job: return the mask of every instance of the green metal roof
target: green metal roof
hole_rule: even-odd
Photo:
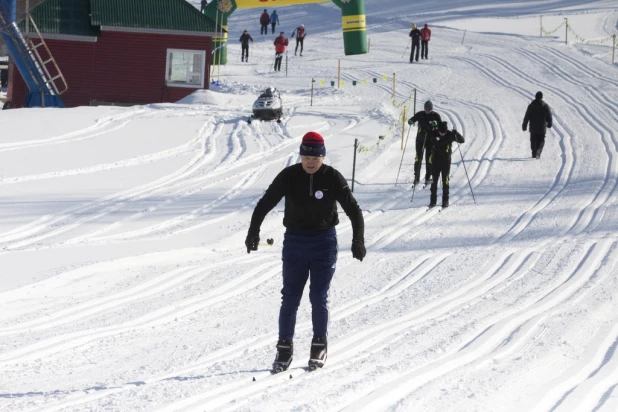
[[[90,23],[90,0],[47,0],[30,10],[30,12],[41,33],[70,35],[93,36],[99,36],[99,31],[97,27],[93,27]],[[22,20],[19,25],[21,30],[25,30],[25,22]]]
[[[202,14],[193,6],[184,0],[90,0],[92,7],[92,24],[96,26],[135,28],[165,30],[207,32],[216,32],[216,26],[214,22]]]

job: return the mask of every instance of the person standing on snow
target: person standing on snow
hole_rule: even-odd
[[[323,164],[326,151],[323,137],[316,132],[308,132],[303,137],[300,147],[301,163],[286,167],[275,178],[255,207],[245,243],[248,253],[258,250],[260,227],[266,215],[285,197],[283,224],[286,228],[284,236],[282,255],[283,266],[282,273],[283,278],[282,301],[279,317],[279,332],[276,357],[273,366],[273,372],[286,371],[293,359],[293,341],[297,312],[306,282],[310,281],[309,297],[312,308],[313,335],[309,367],[322,367],[327,357],[327,331],[329,315],[328,300],[330,284],[335,272],[338,250],[335,226],[339,223],[336,201],[340,204],[351,221],[352,229],[352,244],[351,249],[353,257],[362,261],[366,254],[364,243],[364,221],[362,213],[344,177],[333,167]]]
[[[279,24],[279,19],[275,9],[270,17],[270,21],[272,29],[272,34],[274,34],[276,25]]]
[[[552,127],[552,113],[550,107],[543,100],[543,93],[540,91],[536,93],[535,98],[529,105],[526,111],[522,126],[524,133],[527,129],[528,123],[530,123],[530,140],[531,144],[532,158],[540,159],[541,153],[543,149],[545,141],[546,129]]]
[[[296,42],[295,55],[297,55],[298,48],[300,43],[300,56],[302,56],[304,41],[304,39],[306,35],[306,31],[304,25],[305,24],[302,24],[294,30],[291,36],[293,38],[294,38],[296,34]]]
[[[275,39],[274,43],[276,51],[274,67],[274,71],[281,71],[281,67],[282,57],[285,52],[286,52],[286,48],[289,44],[288,39],[285,38],[284,32],[281,32],[279,36]]]
[[[414,62],[414,54],[416,50],[416,53],[415,59],[418,63],[421,35],[421,31],[417,27],[415,23],[413,23],[411,33],[410,31],[409,37],[411,37],[411,46],[410,63]]]
[[[429,100],[424,103],[424,110],[418,112],[408,120],[408,124],[411,125],[418,121],[418,126],[416,140],[416,155],[414,167],[414,186],[419,183],[423,155],[425,152],[426,162],[425,185],[431,183],[431,164],[429,160],[431,148],[431,132],[435,131],[441,120],[440,114],[433,112],[433,103]]]
[[[200,7],[200,12],[203,13],[207,5],[207,1],[205,0],[201,0]]]
[[[239,40],[241,43],[241,61],[243,61],[248,62],[249,48],[249,42],[250,40],[253,44],[253,40],[249,33],[247,29],[245,29]]]
[[[431,31],[429,28],[428,24],[424,24],[424,28],[420,30],[421,34],[421,59],[428,59],[428,42],[430,41],[431,35]]]
[[[270,22],[270,17],[266,9],[264,9],[264,11],[261,16],[260,18],[261,30],[261,35],[269,34],[268,33],[268,25]]]
[[[432,166],[432,170],[433,180],[431,184],[430,203],[429,208],[436,206],[437,198],[437,191],[438,179],[442,176],[442,186],[443,190],[442,197],[442,208],[449,207],[449,198],[450,174],[452,147],[452,143],[456,142],[460,144],[465,142],[464,137],[456,130],[449,131],[448,126],[446,121],[438,123],[437,131],[432,132],[431,139],[432,140],[431,147],[432,147],[430,159]]]

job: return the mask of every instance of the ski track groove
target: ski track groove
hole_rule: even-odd
[[[563,155],[561,165],[548,192],[534,205],[517,218],[509,230],[499,238],[500,242],[507,243],[513,240],[525,230],[543,210],[561,194],[571,180],[576,159],[568,133],[560,131],[560,116],[556,114],[554,117],[554,128],[560,136],[561,146],[563,150]],[[525,97],[527,96],[527,92],[522,88],[512,84],[502,77],[489,70],[490,69],[471,59],[461,57],[460,59],[474,67],[497,84],[502,87],[508,88]],[[516,73],[520,77],[524,77]]]
[[[0,364],[29,361],[84,345],[94,340],[142,328],[146,328],[167,323],[184,316],[194,313],[231,297],[239,295],[268,280],[281,271],[279,263],[271,261],[249,271],[231,281],[212,289],[201,295],[185,299],[133,320],[111,326],[68,333],[45,339],[13,351],[5,352],[0,355]],[[147,292],[134,294],[130,300],[121,300],[120,305],[152,294]],[[205,272],[201,267],[191,268],[192,273],[184,275],[187,278]],[[111,304],[107,306],[107,310],[120,306]],[[172,286],[177,284],[172,282]]]
[[[595,121],[589,123],[601,137],[609,160],[606,168],[606,172],[603,184],[595,197],[590,204],[580,211],[576,224],[572,231],[576,234],[581,233],[590,227],[593,223],[593,219],[600,215],[600,209],[610,203],[610,196],[616,199],[617,185],[616,176],[618,176],[618,162],[615,155],[618,151],[618,145],[616,136],[612,129],[606,126],[589,107],[589,104],[584,105],[578,104],[576,99],[560,89],[557,89],[571,100],[571,104],[579,113],[582,118],[590,118]],[[574,85],[582,87],[590,94],[594,97],[593,102],[597,101],[601,102],[602,110],[610,110],[618,117],[617,105],[593,88],[577,80],[570,75],[541,56],[535,56],[548,70],[553,72],[564,80]],[[531,57],[527,51],[521,50],[522,54],[527,55]],[[544,87],[551,87],[548,84]],[[613,180],[610,176],[614,176]]]
[[[531,319],[548,311],[567,300],[575,293],[594,275],[607,253],[613,245],[610,241],[605,240],[591,245],[575,270],[553,291],[537,301],[531,306],[520,309],[490,326],[462,347],[459,351],[452,353],[405,373],[354,401],[342,409],[352,411],[368,411],[385,410],[384,405],[394,405],[422,386],[441,376],[487,356],[516,329]]]

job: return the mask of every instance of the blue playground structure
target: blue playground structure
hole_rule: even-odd
[[[37,36],[31,39],[28,32],[24,38],[16,22],[16,0],[0,0],[0,35],[8,50],[11,60],[19,71],[29,90],[24,107],[65,107],[60,95],[68,89],[66,82],[49,49],[40,34],[36,25],[27,12],[28,25],[33,27]]]

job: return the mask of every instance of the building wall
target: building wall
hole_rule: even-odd
[[[116,32],[104,31],[96,42],[88,42],[60,40],[46,40],[49,47],[68,83],[68,91],[61,96],[67,107],[90,105],[93,101],[115,103],[143,104],[162,102],[172,102],[182,99],[198,89],[192,88],[166,87],[165,82],[165,74],[167,49],[206,50],[205,89],[209,87],[209,59],[211,55],[212,42],[210,37]],[[8,91],[8,97],[14,107],[23,107],[28,90],[19,73],[13,69],[12,86]]]

